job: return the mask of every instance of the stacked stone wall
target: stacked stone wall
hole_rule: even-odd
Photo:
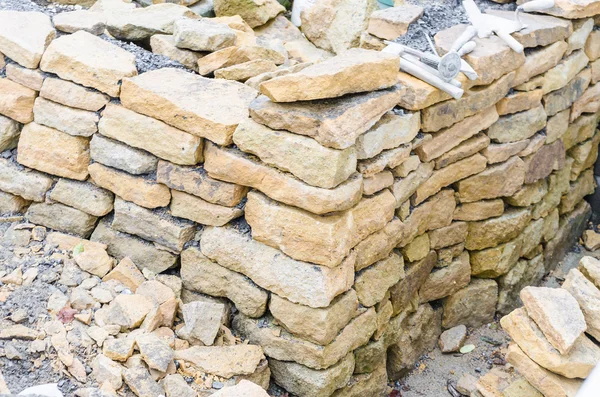
[[[593,166],[598,154],[600,107],[600,31],[592,18],[571,20],[548,16],[527,16],[528,30],[514,35],[527,49],[519,55],[496,38],[476,39],[477,48],[465,58],[480,75],[474,82],[460,76],[466,94],[458,100],[415,78],[400,72],[397,56],[358,48],[315,63],[263,74],[245,84],[221,78],[207,78],[189,70],[165,67],[139,74],[133,54],[87,31],[58,35],[46,15],[0,11],[0,63],[5,72],[0,81],[0,215],[22,215],[29,222],[106,245],[109,255],[119,260],[128,257],[139,269],[156,273],[178,271],[186,291],[227,299],[234,305],[233,331],[264,349],[274,381],[298,396],[361,396],[385,390],[388,378],[397,379],[411,369],[418,356],[433,346],[442,330],[460,324],[479,326],[519,305],[518,291],[550,273],[585,227],[591,212],[583,197],[594,192]],[[169,35],[156,35],[151,40],[204,75],[253,59],[246,47],[235,47],[239,60],[228,53],[177,52]],[[440,51],[447,51],[464,25],[441,31],[434,39]],[[109,33],[126,38],[133,34],[115,25]],[[289,30],[294,28],[280,15],[274,22]]]

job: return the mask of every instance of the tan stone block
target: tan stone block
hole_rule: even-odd
[[[394,108],[402,96],[402,90],[399,85],[388,89],[359,94],[345,96],[341,98],[324,101],[299,102],[295,103],[276,103],[264,96],[260,96],[250,104],[250,114],[254,120],[275,130],[286,130],[297,134],[310,136],[325,146],[340,149],[345,149],[355,144],[357,138],[376,124],[385,113]]]
[[[333,267],[339,265],[353,247],[370,234],[382,229],[393,217],[394,207],[394,199],[390,191],[384,191],[378,195],[361,200],[355,207],[338,214],[327,216],[320,216],[295,208],[286,206],[271,200],[257,192],[249,192],[246,207],[246,220],[252,226],[252,238],[278,248],[295,259],[309,261],[329,267]]]
[[[422,16],[423,12],[423,8],[417,5],[406,4],[376,11],[370,15],[367,32],[383,39],[393,40],[407,33],[409,25]]]
[[[420,127],[420,114],[416,112],[412,113],[396,114],[392,111],[384,114],[378,122],[370,129],[357,137],[356,144],[357,157],[360,159],[366,159],[374,157],[384,150],[391,149],[410,142],[416,137]]]
[[[114,97],[118,96],[120,91],[119,84],[123,78],[137,75],[134,55],[112,44],[84,31],[79,31],[73,34],[63,36],[53,41],[48,47],[41,60],[40,67],[43,71],[57,74],[60,78],[97,89]]]
[[[538,49],[533,49],[526,57],[525,63],[517,69],[513,84],[515,86],[525,83],[533,77],[545,72],[559,63],[567,49],[568,45],[565,41],[560,41]]]
[[[360,242],[353,248],[353,252],[356,253],[355,271],[359,271],[369,266],[377,261],[385,258],[401,241],[404,235],[405,226],[397,217],[387,223],[385,227],[378,231],[373,233]]]
[[[498,119],[498,115],[494,107],[490,107],[480,112],[436,133],[432,134],[432,139],[424,143],[415,150],[422,162],[426,162],[437,158],[457,146],[462,142],[472,137],[481,131],[486,129],[493,125]]]
[[[545,274],[543,255],[541,253],[530,260],[521,259],[512,268],[509,272],[497,279],[499,287],[499,295],[497,309],[501,314],[506,314],[518,307],[522,307],[522,301],[520,300],[519,293],[525,286],[532,285],[536,285],[541,281]]]
[[[0,12],[0,52],[21,65],[25,67],[33,69],[37,68],[41,58],[46,48],[55,37],[56,33],[49,17],[41,12],[25,12],[4,10]]]
[[[431,244],[431,249],[438,249],[461,243],[465,241],[467,233],[467,222],[453,222],[452,224],[446,227],[441,228],[433,230],[429,232],[429,237]]]
[[[569,46],[567,50],[567,55],[571,53],[576,50],[583,49],[589,36],[592,31],[594,27],[594,22],[592,18],[584,19],[577,20],[573,22],[573,33],[568,37],[567,42]]]
[[[485,171],[487,162],[486,157],[476,154],[472,156],[454,163],[444,168],[434,171],[430,178],[418,187],[411,201],[413,205],[417,205],[441,190],[443,188],[470,176]]]
[[[455,209],[453,216],[454,220],[463,221],[477,221],[499,216],[503,214],[504,210],[504,202],[500,199],[496,199],[492,200],[485,200],[468,203],[463,203]]]
[[[74,11],[71,11],[58,14],[53,17],[53,22],[57,30],[68,33],[73,33],[79,30],[84,30],[90,33],[97,35],[104,33],[105,29],[105,16],[101,13],[95,12],[88,10],[78,10]]]
[[[389,290],[391,294],[390,299],[393,305],[394,311],[394,316],[405,310],[417,292],[421,287],[430,274],[437,261],[437,256],[435,251],[430,251],[430,253],[423,259],[417,262],[414,262],[406,266],[405,277],[398,283]]]
[[[428,234],[425,233],[421,235],[416,237],[408,244],[404,246],[401,250],[402,254],[406,261],[411,262],[418,261],[424,259],[429,253],[431,248]]]
[[[592,170],[587,170],[580,174],[577,180],[570,184],[570,187],[567,193],[561,199],[559,210],[561,215],[572,211],[585,196],[593,193],[595,189],[595,180]]]
[[[382,171],[370,177],[363,179],[363,191],[364,195],[372,195],[380,191],[393,185],[394,181],[393,174],[389,171]]]
[[[121,106],[109,104],[103,112],[98,128],[100,133],[105,136],[125,143],[131,146],[145,150],[163,159],[182,165],[194,165],[202,161],[203,143],[202,139],[147,116],[141,115]]]
[[[23,128],[19,141],[17,161],[26,166],[55,175],[78,180],[85,180],[88,175],[87,167],[90,160],[88,140],[82,137],[74,137],[54,129],[34,123],[30,123]]]
[[[411,155],[399,165],[391,170],[395,177],[406,178],[409,174],[418,169],[421,164],[420,158],[416,155]]]
[[[482,150],[481,154],[485,156],[488,160],[488,164],[494,164],[506,161],[511,157],[519,153],[527,148],[530,142],[529,138],[521,141],[506,143],[492,143]]]
[[[600,111],[600,84],[596,84],[594,85],[590,85],[583,93],[573,104],[571,110],[570,121],[573,121],[578,118],[581,114],[586,113],[596,113]]]
[[[370,177],[382,171],[387,168],[392,169],[404,162],[410,155],[412,145],[406,144],[397,148],[384,151],[378,155],[370,159],[359,161],[357,169],[364,177]]]
[[[26,200],[19,196],[14,195],[6,192],[0,191],[0,215],[11,215],[23,213],[27,208],[31,201]]]
[[[548,215],[543,218],[544,219],[543,234],[542,239],[545,243],[553,239],[556,235],[558,231],[559,225],[559,213],[558,209],[555,209],[548,214]]]
[[[434,271],[429,275],[419,290],[419,301],[423,303],[440,299],[446,297],[455,293],[468,285],[471,279],[471,268],[468,252],[464,252],[448,266]]]
[[[25,216],[29,222],[67,233],[74,234],[86,238],[91,234],[94,229],[97,219],[98,218],[77,209],[56,203],[34,203],[29,207]]]
[[[106,95],[71,82],[51,77],[47,77],[44,81],[40,92],[40,96],[50,100],[70,107],[93,111],[98,111],[108,103],[109,97]]]
[[[282,131],[276,131],[257,123],[251,119],[247,119],[238,126],[233,136],[234,142],[240,150],[256,155],[264,162],[285,171],[290,172],[303,181],[311,185],[328,189],[336,187],[356,171],[356,153],[354,148],[339,150],[324,147],[311,138]]]
[[[559,140],[549,145],[545,145],[535,153],[523,159],[526,171],[525,175],[524,184],[532,183],[540,179],[547,177],[553,170],[562,168],[565,157],[565,149],[562,141]]]
[[[399,68],[399,57],[390,54],[360,49],[350,49],[342,54],[309,67],[299,72],[275,78],[261,84],[260,91],[276,102],[293,102],[301,100],[309,100],[339,97],[346,94],[376,90],[391,87],[397,83],[397,75]],[[368,70],[368,75],[364,72]]]
[[[498,246],[477,251],[471,251],[471,275],[481,278],[496,278],[507,273],[517,264],[523,245],[523,238],[520,236],[516,238]]]
[[[502,215],[498,217],[476,222],[469,223],[465,247],[470,250],[478,250],[495,246],[508,241],[518,236],[527,225],[531,218],[531,210],[527,209],[509,209]]]
[[[549,117],[561,111],[569,108],[583,93],[589,86],[591,79],[591,70],[586,69],[573,78],[568,84],[561,88],[547,94],[543,98],[544,108]]]
[[[30,89],[6,78],[0,78],[0,114],[4,115],[21,123],[25,124],[33,121],[33,107],[35,99],[37,95],[36,91]]]
[[[527,207],[540,201],[547,194],[548,190],[548,184],[546,179],[541,179],[533,183],[523,185],[520,189],[511,196],[505,198],[506,202],[511,205],[519,207]]]
[[[541,15],[526,13],[520,18],[523,24],[527,25],[527,27],[518,31],[511,35],[526,48],[543,46],[547,46],[561,40],[568,38],[573,32],[573,27],[571,21],[546,15]],[[492,10],[486,10],[486,13],[511,20],[514,16],[511,11]]]
[[[535,108],[541,105],[541,101],[543,93],[542,90],[532,90],[534,91],[522,92],[515,92],[500,100],[496,105],[499,116],[516,113]]]
[[[232,271],[244,274],[259,286],[293,302],[315,308],[328,307],[336,296],[350,289],[354,281],[354,255],[350,256],[337,267],[330,268],[296,260],[284,255],[278,250],[253,239],[249,235],[230,227],[217,228],[209,227],[203,233],[201,239],[201,247],[202,253],[220,265]]]
[[[566,133],[569,126],[569,118],[570,110],[564,110],[549,118],[548,119],[546,127],[546,144],[550,144],[559,139]]]
[[[486,87],[479,87],[475,89],[468,90],[462,98],[457,100],[453,99],[434,105],[422,110],[422,130],[426,132],[433,132],[452,125],[468,117],[477,113],[481,110],[488,108],[496,103],[507,94],[514,78],[514,73],[511,72],[501,77]]]
[[[570,123],[565,133],[562,138],[565,150],[568,150],[575,145],[584,141],[590,138],[594,135],[597,124],[600,117],[600,112],[592,114],[584,114],[579,117]]]
[[[444,311],[442,321],[442,326],[447,329],[455,326],[461,324],[471,327],[477,327],[493,321],[498,295],[498,286],[494,280],[477,279],[473,278],[469,285],[446,298],[443,302]]]
[[[108,214],[113,208],[113,201],[114,197],[112,193],[87,182],[80,182],[61,178],[54,187],[48,196],[50,200],[62,203],[85,212],[92,215],[100,217]]]
[[[231,138],[235,129],[240,122],[248,117],[248,107],[250,103],[256,96],[256,90],[236,82],[204,78],[179,69],[163,68],[140,75],[123,81],[121,99],[124,106],[134,111],[160,120],[170,125],[197,136],[205,137],[218,144],[228,145],[232,142]],[[165,84],[169,86],[165,91]]]
[[[0,152],[11,149],[15,148],[17,145],[20,133],[20,127],[17,121],[11,119],[0,115]]]
[[[125,257],[107,274],[102,279],[103,283],[112,280],[116,280],[128,288],[134,293],[139,286],[146,281],[146,280],[141,272],[132,261],[129,257]]]
[[[211,176],[221,180],[245,186],[253,187],[267,194],[272,198],[287,204],[294,205],[317,214],[321,214],[348,209],[357,203],[362,195],[362,178],[360,174],[356,174],[334,189],[324,189],[313,187],[275,169],[267,166],[234,149],[221,148],[209,143],[205,151],[205,168]]]
[[[213,52],[233,45],[236,41],[236,35],[232,28],[223,23],[206,18],[199,19],[183,18],[174,19],[172,30],[174,43],[178,48],[189,49],[194,51]]]
[[[276,71],[278,67],[272,61],[266,60],[254,60],[219,69],[214,72],[215,78],[220,79],[234,80],[237,81],[244,82],[261,74]]]
[[[545,83],[545,74],[541,74],[537,76],[532,78],[524,83],[514,86],[514,90],[521,91],[525,91],[525,92],[534,90],[538,89],[542,89]]]
[[[64,106],[40,97],[36,99],[33,110],[34,112],[34,121],[38,124],[53,128],[71,135],[76,136],[91,137],[98,129],[97,124],[99,120],[99,116],[95,113],[80,109],[76,109]]]
[[[16,64],[8,64],[5,69],[6,73],[6,77],[13,81],[33,90],[40,91],[45,77],[39,69],[30,69],[22,67]]]
[[[405,221],[406,231],[402,241],[398,247],[402,247],[411,242],[415,237],[428,231],[447,226],[451,224],[454,210],[456,206],[456,201],[454,196],[454,192],[450,189],[444,189],[433,197],[416,207]]]
[[[299,71],[311,65],[312,62],[301,63],[287,67],[284,65],[281,66],[276,70],[272,72],[267,72],[256,76],[246,81],[245,84],[257,90],[258,90],[261,83],[275,77],[292,73]]]
[[[537,151],[544,146],[546,140],[546,136],[541,133],[537,133],[530,138],[527,147],[517,154],[521,157],[529,156]]]
[[[243,213],[243,209],[234,207],[226,207],[207,202],[199,197],[175,190],[171,191],[172,198],[170,206],[171,213],[175,216],[182,218],[191,220],[204,225],[219,226],[223,226],[233,219],[240,217]]]
[[[593,138],[571,148],[568,153],[569,156],[574,159],[571,169],[570,181],[572,181],[578,178],[581,172],[589,168],[595,163],[598,156],[598,145],[600,141],[600,134],[596,133]]]
[[[464,60],[473,67],[478,76],[474,85],[486,85],[490,84],[504,75],[516,69],[525,63],[525,55],[514,51],[501,39],[498,36],[492,35],[490,37],[484,38],[475,37],[472,39],[477,45],[473,51],[464,56]],[[467,27],[467,25],[458,24],[439,32],[434,37],[435,44],[440,54],[444,54],[450,51],[454,43]]]
[[[523,242],[521,250],[521,256],[525,257],[530,255],[532,252],[536,252],[536,249],[542,240],[543,234],[543,229],[544,223],[543,219],[536,219],[538,220],[533,220],[530,224],[526,226],[521,235]]]
[[[391,253],[389,257],[381,260],[357,273],[354,286],[360,304],[366,307],[370,307],[383,300],[388,290],[404,277],[404,262],[401,256],[395,253]]]
[[[570,172],[572,163],[572,159],[567,159],[565,166],[561,169],[552,173],[548,178],[548,192],[541,201],[534,206],[533,213],[534,220],[535,219],[546,216],[557,207],[560,203],[562,195],[570,189],[569,182]]]
[[[405,109],[416,111],[426,108],[432,105],[452,98],[450,95],[407,73],[400,72],[398,75],[398,80],[402,87],[403,93],[398,105]],[[464,75],[459,75],[458,79],[465,87],[466,78]],[[461,80],[459,79],[465,77]]]
[[[590,61],[594,61],[600,58],[600,31],[596,30],[591,32],[585,44],[584,50],[586,54]]]
[[[427,181],[432,174],[434,166],[433,162],[428,163],[421,163],[416,170],[410,173],[404,178],[396,178],[391,190],[396,200],[396,208],[398,208],[412,196],[420,185]]]
[[[215,12],[218,18],[229,16],[234,16],[239,15],[250,27],[260,27],[279,14],[285,11],[284,7],[272,0],[263,2],[256,1],[252,1],[248,3],[232,3],[221,1],[217,1],[215,4]]]
[[[172,35],[157,34],[150,37],[150,45],[152,52],[161,55],[166,56],[174,60],[179,62],[188,68],[198,72],[198,60],[202,58],[204,54],[198,52],[176,47],[174,40]]]
[[[528,138],[545,127],[547,118],[546,113],[541,105],[536,108],[513,114],[499,117],[499,120],[490,127],[487,132],[488,136],[494,141],[500,143],[507,143],[520,141]]]
[[[92,161],[114,168],[125,171],[131,174],[137,175],[150,173],[157,171],[158,158],[143,150],[133,148],[123,143],[105,137],[99,134],[95,134],[90,142],[90,153]]]
[[[524,181],[526,168],[524,163],[519,157],[515,156],[507,161],[496,165],[490,166],[482,172],[458,183],[458,194],[461,202],[464,203],[506,196],[510,196],[520,189]]]
[[[95,184],[108,190],[114,193],[125,200],[133,202],[141,206],[149,208],[154,208],[167,206],[172,198],[169,190],[166,186],[144,178],[130,175],[124,172],[113,169],[97,163],[89,165],[90,176]]]
[[[198,70],[201,75],[205,76],[210,74],[219,69],[225,68],[244,63],[257,60],[265,60],[272,61],[274,64],[279,65],[285,62],[284,56],[280,53],[270,48],[264,46],[253,44],[239,44],[236,46],[231,46],[209,54],[198,60]],[[304,67],[297,69],[301,71]],[[305,66],[307,68],[310,64]]]
[[[563,87],[577,75],[581,70],[585,68],[589,61],[589,60],[582,50],[578,50],[566,57],[554,67],[546,72],[544,75],[544,81],[542,89],[545,94]]]
[[[0,190],[9,193],[20,196],[26,200],[39,202],[44,201],[45,195],[54,182],[51,178],[44,174],[32,170],[26,169],[17,164],[12,162],[8,159],[0,159]]]

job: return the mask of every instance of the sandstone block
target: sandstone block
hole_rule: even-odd
[[[34,121],[38,124],[53,128],[66,133],[70,135],[88,137],[92,136],[98,129],[97,125],[99,118],[96,113],[84,110],[72,108],[58,104],[40,97],[36,99],[33,110],[34,114]]]
[[[423,12],[423,8],[416,5],[404,4],[399,6],[375,11],[370,16],[367,31],[372,34],[383,39],[393,40],[407,33],[410,24],[422,16]]]
[[[579,262],[577,269],[590,281],[597,287],[600,282],[600,265],[597,259],[589,256],[584,256]]]
[[[579,117],[583,113],[597,113],[600,109],[600,100],[598,100],[600,93],[600,85],[596,84],[588,87],[583,93],[573,104],[571,111],[570,120],[573,121]]]
[[[464,203],[456,208],[453,215],[453,219],[459,221],[477,221],[499,216],[503,214],[504,210],[504,202],[500,199],[493,200],[485,200],[468,203]]]
[[[542,106],[533,109],[502,117],[488,129],[488,135],[493,141],[501,143],[517,142],[529,138],[538,131],[544,128],[546,124],[547,115]]]
[[[397,148],[386,150],[373,158],[364,160],[358,162],[357,170],[366,178],[370,177],[386,169],[386,168],[393,169],[401,164],[409,158],[411,150],[411,144],[406,144]]]
[[[467,223],[463,222],[453,222],[451,225],[430,231],[429,233],[429,237],[432,249],[438,249],[461,243],[465,241],[467,233]]]
[[[546,143],[548,144],[552,143],[563,136],[567,132],[569,125],[569,110],[565,110],[556,114],[548,119],[546,127]]]
[[[537,285],[545,275],[543,255],[540,254],[529,260],[521,259],[514,265],[510,271],[497,279],[499,288],[499,295],[497,309],[501,314],[506,314],[518,307],[522,306],[522,302],[519,296],[521,289],[529,285]]]
[[[115,213],[112,225],[113,228],[119,231],[135,235],[147,240],[155,242],[178,252],[182,250],[185,243],[189,241],[193,236],[195,232],[195,227],[192,223],[174,218],[167,213],[157,213],[129,202],[116,198],[114,211]]]
[[[9,118],[0,115],[0,152],[1,152],[15,148],[17,146],[18,140],[20,133],[20,126],[16,121]]]
[[[312,100],[338,97],[346,94],[383,89],[394,86],[397,82],[397,75],[399,67],[399,57],[384,53],[360,49],[351,49],[342,54],[306,68],[298,72],[278,77],[262,83],[260,87],[261,92],[275,102],[293,102],[301,100]],[[369,79],[365,78],[369,74]]]
[[[402,72],[398,73],[398,79],[403,91],[403,95],[400,100],[398,105],[405,109],[414,111],[423,109],[432,105],[452,98],[450,95],[409,74]],[[465,88],[471,86],[470,80],[462,74],[458,74],[457,78]]]
[[[514,33],[513,37],[518,41],[526,48],[530,48],[550,45],[558,41],[567,39],[573,32],[573,27],[571,21],[550,16],[526,13],[521,20],[527,27]],[[507,19],[511,19],[511,11],[487,10],[487,13]]]
[[[414,262],[407,266],[404,278],[390,289],[390,299],[393,305],[394,315],[396,315],[405,310],[429,276],[437,261],[437,256],[435,251],[430,251],[430,253],[422,260]]]
[[[410,173],[404,178],[396,178],[393,186],[392,187],[392,192],[396,200],[396,207],[398,208],[412,196],[418,188],[430,178],[433,172],[434,165],[431,161],[430,163],[421,163],[416,170]]]
[[[394,181],[393,175],[390,171],[382,171],[370,177],[363,179],[363,191],[364,195],[372,195],[380,191],[393,185]]]
[[[502,99],[495,105],[499,115],[505,115],[512,114],[540,107],[543,94],[542,90],[532,90],[534,91],[520,92],[515,92],[506,96],[506,97]]]
[[[101,93],[68,81],[51,77],[47,77],[44,81],[40,92],[40,96],[49,100],[74,108],[82,109],[90,111],[97,111],[104,107],[109,102],[109,97]]]
[[[511,157],[515,155],[520,153],[528,147],[531,142],[530,138],[521,141],[506,143],[492,143],[481,152],[487,159],[489,164],[494,164],[503,162],[507,160]]]
[[[14,82],[6,78],[0,78],[0,114],[15,120],[21,123],[26,124],[33,120],[33,107],[35,99],[37,95],[36,91]]]
[[[33,223],[64,232],[73,234],[87,238],[91,233],[95,226],[97,218],[84,212],[71,207],[56,203],[52,204],[46,203],[35,203],[30,206],[26,214],[28,221]]]
[[[137,395],[142,396],[161,395],[164,391],[164,389],[156,383],[146,368],[140,365],[141,366],[133,366],[124,370],[123,375],[124,380],[128,387]]]
[[[541,88],[545,94],[563,87],[570,81],[588,64],[589,60],[582,50],[578,50],[566,57],[554,67],[546,72],[544,75],[544,81]]]
[[[570,124],[568,126],[567,130],[562,137],[565,150],[568,150],[575,145],[584,141],[590,138],[594,135],[597,123],[600,118],[600,112],[590,115],[584,114],[579,117]]]
[[[362,159],[366,159],[371,158],[388,149],[392,149],[404,144],[411,142],[416,136],[420,127],[420,117],[419,113],[409,113],[398,115],[392,112],[387,112],[381,118],[373,127],[366,132],[358,136],[356,143],[357,158]]]
[[[465,247],[470,250],[478,250],[495,246],[508,241],[516,237],[525,227],[529,222],[531,218],[531,210],[527,209],[511,209],[504,212],[504,214],[498,217],[476,222],[469,223],[468,232]]]
[[[255,43],[247,43],[249,44],[238,43],[237,46],[228,47],[218,51],[209,54],[198,60],[197,65],[198,70],[201,75],[205,76],[221,69],[254,61],[260,60],[269,61],[276,65],[283,64],[286,59],[280,52],[262,45],[258,45]],[[304,69],[313,63],[308,63],[301,67],[289,68],[287,73],[280,72],[276,75],[283,75]],[[256,87],[257,91],[260,83]]]
[[[89,165],[90,176],[95,184],[114,193],[125,200],[132,202],[147,208],[152,208],[163,207],[169,204],[171,197],[170,191],[166,186],[144,178],[130,175],[124,172],[113,169],[97,163]]]
[[[338,266],[349,253],[352,248],[367,236],[381,229],[393,218],[395,203],[393,195],[387,190],[375,196],[365,198],[354,207],[346,211],[328,216],[315,215],[306,211],[278,203],[257,192],[249,192],[246,207],[246,219],[252,228],[252,238],[278,248],[295,259],[307,261],[330,267]]]
[[[467,328],[463,325],[459,325],[441,333],[438,344],[442,353],[447,353],[458,352],[463,345],[467,337]]]
[[[57,74],[60,78],[72,81],[79,84],[97,89],[113,97],[119,96],[120,88],[119,84],[123,78],[137,75],[134,55],[112,44],[84,31],[79,31],[73,34],[63,36],[53,41],[48,47],[41,60],[40,67],[43,71]]]
[[[498,287],[495,280],[475,279],[471,280],[469,285],[446,298],[443,302],[444,311],[442,321],[442,326],[447,329],[455,326],[461,324],[472,327],[476,327],[493,321],[498,295]]]
[[[516,193],[522,186],[526,176],[526,165],[519,157],[515,156],[503,163],[487,167],[483,172],[458,182],[458,192],[460,201],[464,203],[473,202],[485,199],[492,199],[505,196],[510,196]]]
[[[250,3],[238,2],[229,2],[221,0],[218,0],[214,3],[215,13],[218,17],[239,15],[249,25],[254,28],[263,25],[271,19],[275,17],[286,9],[274,0],[264,2],[255,0],[248,2]]]
[[[102,279],[102,281],[106,282],[110,280],[116,280],[128,288],[134,293],[140,285],[146,281],[145,277],[132,261],[129,257],[125,257],[107,274]]]
[[[180,18],[174,21],[173,28],[173,39],[176,47],[198,51],[205,51],[212,52],[234,45],[236,38],[235,31],[225,24],[219,23],[206,18],[199,20],[184,18]]]
[[[548,192],[548,184],[545,179],[541,179],[533,183],[524,185],[515,193],[511,196],[505,198],[506,202],[511,205],[519,207],[527,207],[531,205],[539,202]]]
[[[202,161],[203,142],[201,138],[187,133],[150,117],[139,114],[120,106],[109,104],[104,110],[98,127],[101,134],[107,137],[118,140],[134,147],[148,151],[158,157],[178,164],[193,165]]]
[[[524,182],[525,184],[532,183],[540,179],[549,176],[553,169],[561,169],[564,165],[565,152],[562,140],[559,140],[549,145],[545,145],[535,153],[524,158],[524,160],[526,171]]]
[[[190,338],[199,339],[205,346],[209,346],[213,344],[221,325],[223,319],[226,314],[225,304],[217,302],[207,301],[194,301],[182,305],[182,311],[184,319],[186,332]]]
[[[418,261],[426,257],[429,253],[431,248],[428,234],[426,233],[421,235],[414,238],[411,242],[404,246],[401,250],[402,254],[406,261],[412,262],[414,261]]]
[[[51,200],[62,203],[85,212],[91,215],[100,217],[105,215],[112,211],[114,195],[110,192],[87,182],[82,182],[65,179],[60,179],[48,196]]]
[[[574,51],[584,48],[587,40],[594,27],[594,21],[591,17],[587,19],[581,19],[573,22],[573,33],[567,38],[567,42],[569,46],[567,50],[567,55]]]
[[[375,395],[381,394],[383,395],[387,389],[387,375],[386,366],[381,363],[373,372],[362,374],[356,374],[351,377],[346,386],[340,389],[336,390],[332,396],[335,397],[356,397],[363,396],[369,393],[375,393]]]
[[[256,96],[256,90],[236,82],[204,78],[179,69],[163,68],[123,81],[121,99],[124,106],[136,112],[161,120],[168,124],[197,136],[205,137],[218,144],[227,145],[232,143],[231,137],[235,129],[240,122],[248,117],[248,107],[250,103]],[[164,88],[168,81],[168,89]]]
[[[77,137],[34,123],[30,123],[25,126],[21,132],[18,148],[18,162],[26,166],[58,176],[79,180],[85,180],[88,175],[87,167],[90,160],[88,139],[81,137]]]
[[[174,60],[179,62],[188,68],[198,72],[198,60],[204,56],[200,53],[193,51],[176,47],[173,35],[167,35],[157,34],[150,37],[150,46],[153,53],[166,56]]]
[[[544,108],[549,117],[559,112],[568,108],[579,98],[588,87],[591,80],[591,71],[587,68],[576,76],[563,87],[547,94],[543,96]]]
[[[0,191],[0,215],[12,215],[22,213],[25,211],[30,202],[31,201],[26,200],[19,196],[4,192]]]
[[[562,287],[570,293],[575,299],[579,305],[583,314],[587,328],[586,332],[595,338],[600,337],[600,317],[598,314],[598,308],[600,304],[600,292],[593,283],[585,277],[583,273],[576,269],[572,269],[567,275]],[[575,343],[576,347],[579,339]]]
[[[65,12],[55,15],[53,18],[53,22],[57,30],[68,33],[75,33],[76,31],[83,30],[95,35],[99,35],[103,33],[105,29],[105,18],[103,14],[86,10],[78,10],[76,11]]]
[[[521,253],[523,245],[523,238],[520,236],[508,242],[488,249],[476,251],[471,251],[471,274],[480,278],[494,278],[499,277],[507,273],[516,265]]]
[[[44,174],[32,170],[28,170],[7,159],[0,159],[0,190],[9,193],[20,196],[24,199],[39,202],[44,201],[45,194],[53,184],[53,180]]]
[[[490,139],[487,135],[480,133],[463,142],[451,150],[445,153],[435,160],[435,168],[438,169],[446,167],[468,157],[472,156],[477,153],[488,147],[490,143]]]
[[[346,181],[333,189],[324,189],[311,186],[291,176],[266,165],[235,149],[221,147],[208,143],[205,150],[205,169],[211,177],[224,181],[254,188],[259,190],[275,200],[307,210],[315,214],[324,214],[335,211],[344,211],[356,205],[362,196],[362,178],[361,174],[355,174]]]
[[[404,235],[405,226],[398,218],[394,218],[382,229],[370,235],[356,245],[353,249],[356,254],[356,259],[355,270],[359,271],[365,268],[379,260],[384,259],[392,250],[396,246],[400,243]]]
[[[468,285],[471,279],[471,267],[469,257],[469,253],[463,252],[459,257],[452,261],[450,265],[434,271],[428,275],[419,290],[419,300],[423,303],[440,299],[455,293]]]
[[[220,79],[233,80],[241,82],[245,82],[251,78],[255,77],[264,73],[272,72],[277,70],[276,64],[269,60],[254,60],[219,69],[214,72],[215,78]]]
[[[382,300],[390,287],[394,286],[404,275],[404,263],[402,259],[403,258],[393,252],[388,258],[381,260],[361,271],[356,275],[354,288],[355,288],[359,301],[364,306],[369,307],[374,305]]]
[[[41,58],[46,48],[55,37],[56,33],[48,16],[40,12],[25,12],[4,10],[0,12],[0,52],[21,65],[28,68],[34,69],[38,67]]]
[[[425,202],[416,207],[405,221],[406,227],[406,232],[401,243],[398,245],[401,247],[411,242],[415,237],[428,231],[451,225],[453,215],[456,205],[453,191],[450,189],[445,189],[440,192]],[[438,209],[432,212],[434,208]]]
[[[198,197],[182,192],[175,190],[171,191],[172,198],[170,208],[172,215],[178,217],[194,221],[203,225],[222,226],[226,224],[233,219],[240,217],[243,213],[243,209],[235,207],[226,207],[208,202]]]
[[[38,69],[30,69],[22,67],[16,64],[10,64],[6,65],[6,77],[13,81],[33,90],[40,91],[45,77],[43,73]]]
[[[406,178],[409,174],[418,169],[421,164],[420,158],[416,155],[411,155],[399,165],[392,169],[393,176],[401,178]]]
[[[158,159],[152,155],[142,150],[136,149],[120,142],[105,137],[99,134],[95,134],[90,141],[90,153],[91,159],[97,162],[110,167],[119,169],[135,175],[150,173],[157,169]]]

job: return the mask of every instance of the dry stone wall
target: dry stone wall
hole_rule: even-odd
[[[264,349],[274,381],[297,396],[358,396],[385,390],[388,378],[397,379],[407,372],[421,353],[433,347],[442,329],[459,325],[478,326],[519,306],[519,290],[536,283],[556,266],[589,219],[590,206],[582,199],[596,189],[592,167],[598,155],[600,107],[600,36],[593,18],[571,20],[548,16],[523,16],[530,27],[514,36],[526,47],[525,54],[516,54],[496,38],[476,39],[477,48],[465,58],[480,75],[477,81],[462,80],[465,96],[457,100],[417,79],[399,71],[399,57],[371,50],[355,48],[335,56],[307,42],[282,15],[254,31],[238,18],[202,22],[176,19],[191,14],[171,3],[150,17],[150,8],[125,11],[107,24],[110,35],[121,39],[150,40],[152,48],[193,69],[163,68],[140,73],[133,54],[94,34],[103,32],[95,23],[87,30],[62,21],[73,34],[57,33],[49,17],[39,13],[0,11],[0,62],[5,72],[0,82],[0,215],[23,215],[27,221],[61,232],[106,245],[109,255],[119,260],[128,257],[139,269],[156,273],[179,268],[185,291],[228,299],[235,307],[232,324],[235,332]],[[437,48],[444,53],[464,27],[458,25],[435,36]],[[283,50],[255,44],[266,39],[284,42]],[[209,27],[214,34],[209,41],[197,35]],[[257,13],[251,26],[263,24],[264,13]]]

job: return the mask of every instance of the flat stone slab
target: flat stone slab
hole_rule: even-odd
[[[44,52],[46,48],[54,38],[56,36],[56,32],[49,17],[41,12],[26,12],[2,10],[0,13],[0,53],[4,54],[16,62],[25,67],[33,69],[37,68]]]

